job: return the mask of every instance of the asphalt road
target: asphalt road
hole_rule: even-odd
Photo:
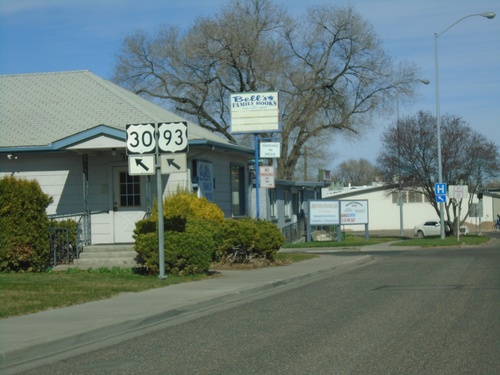
[[[345,271],[336,272],[318,281],[291,288],[287,288],[217,310],[196,319],[158,328],[157,331],[123,341],[114,345],[30,370],[26,374],[310,374],[454,374],[500,374],[500,249],[482,247],[477,249],[443,249],[374,253],[375,262]]]

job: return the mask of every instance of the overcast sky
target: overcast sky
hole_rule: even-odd
[[[421,69],[422,77],[432,82],[428,85],[422,85],[418,97],[411,103],[400,103],[400,116],[411,115],[420,110],[436,112],[434,33],[440,33],[455,22],[468,15],[489,12],[497,12],[497,17],[491,20],[481,17],[470,17],[454,26],[439,37],[439,81],[441,114],[447,113],[460,116],[474,128],[500,146],[500,0],[322,0],[274,0],[279,4],[286,4],[291,15],[298,16],[305,14],[306,5],[325,4],[346,5],[350,4],[370,22],[383,41],[383,46],[395,60],[414,61]],[[125,36],[132,31],[138,29],[155,32],[160,24],[174,24],[187,27],[193,25],[196,17],[216,14],[227,4],[225,0],[0,0],[0,74],[15,74],[77,70],[89,70],[106,79],[111,78],[116,54]],[[395,113],[375,120],[374,129],[357,142],[337,141],[332,146],[332,154],[324,158],[330,162],[324,167],[334,169],[341,161],[364,158],[374,162],[380,150],[380,135],[384,128],[394,122]],[[447,144],[443,138],[443,148]]]

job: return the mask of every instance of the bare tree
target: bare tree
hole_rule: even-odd
[[[325,155],[333,137],[361,132],[370,122],[371,116],[378,111],[383,111],[389,105],[396,90],[403,96],[413,96],[418,71],[413,64],[401,64],[396,67],[383,50],[380,41],[369,23],[351,7],[342,8],[330,6],[311,7],[303,18],[292,19],[283,8],[268,0],[236,0],[214,17],[199,18],[191,28],[183,32],[177,28],[164,26],[154,36],[138,31],[126,37],[116,63],[114,81],[171,109],[236,143],[240,139],[230,133],[230,118],[229,97],[231,93],[280,91],[282,115],[282,154],[278,162],[279,178],[293,179],[298,161],[304,156],[304,147],[317,152],[320,147]]]
[[[428,112],[419,111],[416,115],[403,118],[399,123],[387,129],[382,136],[382,150],[377,159],[377,164],[384,182],[391,184],[400,183],[406,190],[423,192],[439,217],[439,206],[436,202],[434,186],[438,179],[438,160],[436,121],[436,117]],[[474,195],[483,187],[492,181],[500,170],[500,163],[498,147],[486,137],[476,132],[464,121],[459,117],[448,115],[443,115],[441,121],[442,157],[442,166],[443,180],[449,185],[467,185],[469,193],[467,204],[467,212],[464,219],[469,215]],[[450,223],[451,231],[456,227],[458,216],[458,207],[462,204],[462,200],[448,199],[444,206],[447,223]]]
[[[340,163],[338,167],[332,172],[332,180],[335,182],[340,182],[345,185],[349,183],[356,186],[368,185],[378,180],[378,172],[375,166],[366,159],[354,160],[356,159],[350,159],[350,160]]]

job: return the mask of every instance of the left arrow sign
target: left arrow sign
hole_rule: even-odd
[[[128,159],[128,163],[129,175],[155,175],[155,155],[129,155]]]
[[[142,167],[144,170],[149,171],[149,167],[142,162],[142,157],[141,159],[137,159],[135,160],[137,165],[138,166]]]

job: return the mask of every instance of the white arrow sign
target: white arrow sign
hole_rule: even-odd
[[[147,155],[129,155],[128,160],[128,165],[129,175],[155,175],[155,155]]]
[[[180,172],[187,172],[187,154],[183,153],[173,153],[171,154],[163,154],[160,156],[161,160],[161,174],[168,174]]]

